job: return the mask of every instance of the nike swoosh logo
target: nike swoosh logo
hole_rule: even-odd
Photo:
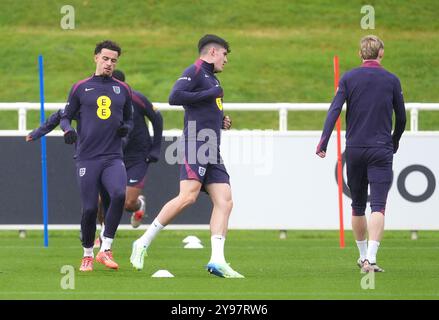
[[[88,91],[94,90],[94,88],[85,88],[86,93]]]
[[[132,183],[138,182],[138,180],[134,180],[130,179],[129,182]]]

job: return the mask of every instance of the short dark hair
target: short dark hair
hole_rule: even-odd
[[[200,54],[206,45],[214,43],[219,45],[225,49],[227,50],[227,54],[231,52],[229,44],[227,41],[220,37],[212,34],[206,34],[199,40],[198,45],[198,50]]]
[[[118,52],[118,56],[121,56],[122,51],[119,45],[116,43],[110,40],[105,40],[101,42],[96,44],[95,53],[96,54],[100,53],[102,49],[107,49]]]
[[[120,70],[114,70],[112,74],[112,77],[116,78],[116,79],[121,81],[124,82],[125,82],[125,74]]]

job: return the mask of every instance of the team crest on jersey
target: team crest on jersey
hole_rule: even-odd
[[[207,170],[203,167],[199,167],[199,168],[198,172],[201,177],[205,175],[206,171]]]
[[[113,87],[113,91],[117,94],[120,94],[120,87],[118,86],[111,86]]]
[[[79,171],[79,175],[80,177],[84,176],[86,172],[86,168],[80,168]]]

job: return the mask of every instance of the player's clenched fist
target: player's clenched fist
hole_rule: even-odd
[[[222,129],[228,130],[230,129],[232,125],[232,121],[230,117],[228,116],[224,116],[223,118],[223,122]]]
[[[70,130],[64,133],[64,140],[66,144],[74,144],[77,140],[77,134],[75,130]]]

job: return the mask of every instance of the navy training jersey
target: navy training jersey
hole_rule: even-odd
[[[345,101],[347,102],[346,121],[346,147],[380,147],[393,149],[393,143],[398,143],[405,129],[406,119],[404,100],[400,82],[396,76],[386,70],[377,61],[366,61],[359,67],[345,73],[339,83],[338,89],[329,109],[320,142],[317,148],[317,152],[326,151],[330,136]],[[392,116],[395,111],[395,129],[392,137]]]
[[[132,91],[133,113],[133,128],[128,137],[128,141],[124,151],[124,160],[126,161],[144,159],[149,156],[159,159],[160,154],[163,126],[163,120],[159,111],[155,110],[151,102],[141,93],[134,90]],[[154,134],[154,139],[151,139],[147,124],[145,120],[145,116],[152,122]]]
[[[109,158],[122,158],[122,143],[121,138],[117,134],[117,129],[124,123],[132,128],[132,93],[130,87],[123,82],[111,77],[99,76],[94,75],[91,77],[80,81],[74,84],[70,92],[66,106],[62,115],[60,125],[64,132],[72,130],[71,123],[72,118],[77,120],[77,125],[78,139],[76,152],[77,160],[82,160],[95,159],[104,157]]]
[[[190,141],[197,140],[198,135],[201,130],[206,129],[211,129],[216,136],[206,135],[200,135],[198,140],[213,144],[219,147],[221,136],[221,131],[223,120],[223,91],[217,78],[214,73],[214,65],[198,58],[195,63],[187,68],[176,82],[169,96],[169,105],[182,105],[185,110],[183,135],[186,141]]]

